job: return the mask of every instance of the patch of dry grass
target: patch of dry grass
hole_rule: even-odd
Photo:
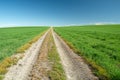
[[[16,64],[18,60],[18,59],[14,57],[15,58],[11,57],[13,58],[8,57],[4,59],[0,64],[0,80],[2,80],[4,77],[4,75],[7,71],[10,66]]]

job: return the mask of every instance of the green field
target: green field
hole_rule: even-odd
[[[80,26],[62,27],[56,27],[54,28],[57,33],[68,43],[69,43],[76,52],[79,55],[83,56],[88,63],[95,69],[94,72],[100,79],[105,80],[120,80],[120,25],[92,25],[88,26]]]
[[[42,32],[48,29],[48,27],[20,27],[22,28],[18,27],[19,28],[15,27],[17,28],[0,28],[0,61],[7,57],[11,56],[11,55],[15,54],[17,49],[29,41],[33,38],[38,35]]]

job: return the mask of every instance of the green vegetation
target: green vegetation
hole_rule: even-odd
[[[82,57],[85,58],[86,62],[90,64],[91,65],[93,69],[95,74],[102,80],[120,80],[120,25],[92,25],[88,26],[82,26],[64,27],[56,27],[55,30],[68,44],[72,47],[78,55],[84,56]]]
[[[49,44],[49,48],[50,48],[48,52],[48,58],[52,63],[53,61],[52,70],[48,72],[48,77],[49,75],[50,80],[66,80],[66,77],[62,66],[60,62],[61,61],[56,49],[56,47],[52,36],[51,34]]]
[[[41,33],[42,32],[48,29],[48,27],[28,27],[30,28],[26,27],[20,27],[22,28],[18,27],[20,28],[0,28],[0,62],[7,57],[8,57],[16,53],[16,52],[20,52],[19,47],[20,47],[29,41],[34,37]],[[31,43],[30,41],[29,43]],[[23,52],[22,50],[21,52]]]

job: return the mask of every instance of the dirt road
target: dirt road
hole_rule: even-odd
[[[49,40],[50,36],[50,33],[53,36],[59,56],[61,60],[62,66],[63,66],[66,77],[66,80],[98,80],[98,78],[93,75],[87,64],[85,64],[81,57],[75,54],[59,36],[54,32],[52,28],[42,36],[37,42],[33,44],[31,48],[26,51],[25,55],[22,59],[18,61],[17,65],[11,67],[8,72],[5,76],[4,80],[41,80],[51,80],[47,74],[48,71],[51,70],[51,63],[47,58],[49,48],[48,43],[50,44]]]

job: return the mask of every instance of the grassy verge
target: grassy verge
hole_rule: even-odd
[[[48,72],[48,77],[49,75],[50,80],[66,80],[66,77],[64,72],[63,67],[60,62],[60,58],[56,49],[56,47],[52,36],[51,34],[49,45],[52,45],[49,50],[48,54],[48,58],[52,63],[53,61],[52,70]]]

